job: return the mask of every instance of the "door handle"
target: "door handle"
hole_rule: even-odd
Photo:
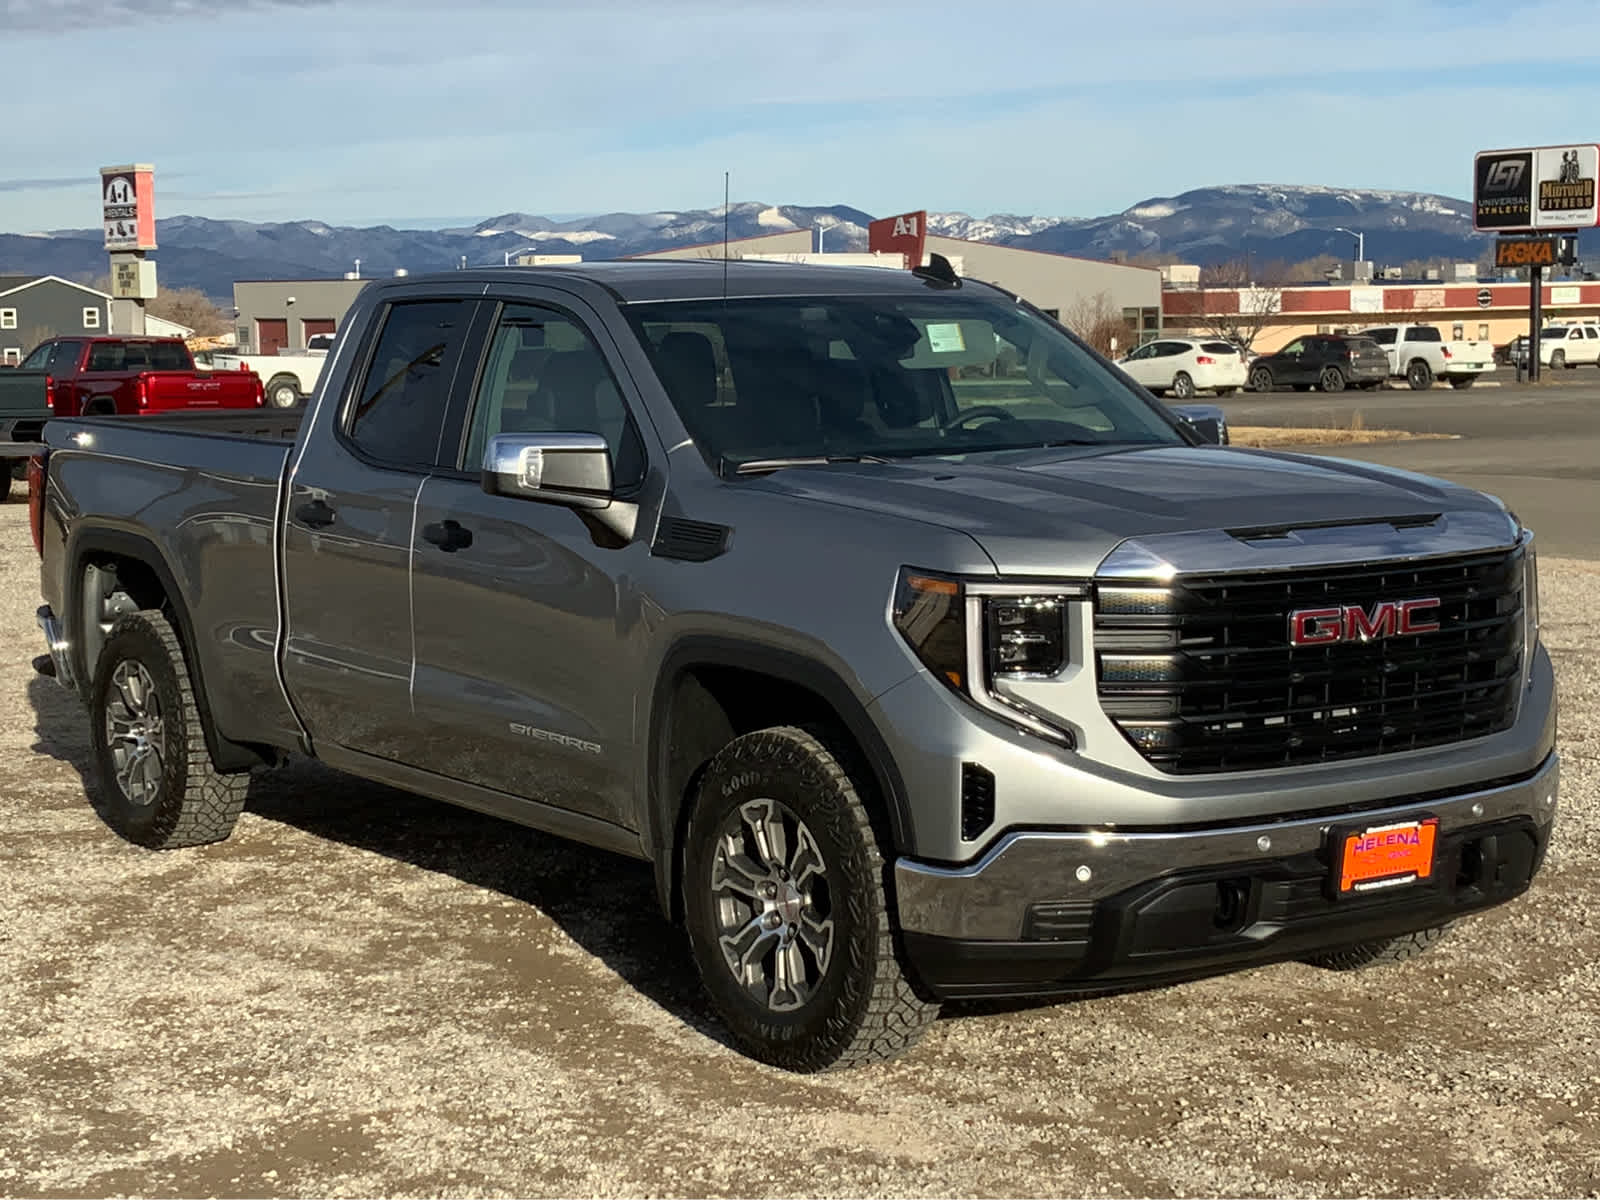
[[[451,552],[468,547],[472,544],[473,534],[453,519],[448,519],[440,523],[430,523],[423,528],[422,537],[427,541],[439,547],[446,552]]]
[[[315,529],[327,528],[335,522],[335,511],[320,499],[301,505],[295,512],[296,519],[303,524]]]

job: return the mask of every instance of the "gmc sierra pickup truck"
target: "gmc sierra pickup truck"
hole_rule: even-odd
[[[54,415],[65,417],[81,415],[139,415],[185,409],[246,409],[262,407],[264,396],[261,378],[252,371],[199,372],[186,343],[178,338],[85,336],[53,338],[38,344],[22,363],[22,369],[47,373],[49,400]]]
[[[1032,304],[935,263],[912,271],[685,260],[459,272],[373,283],[356,301],[307,409],[228,419],[51,420],[30,471],[33,535],[41,552],[46,669],[87,704],[97,806],[120,836],[155,849],[223,840],[243,807],[252,768],[293,755],[648,861],[714,1005],[746,1053],[795,1071],[863,1063],[907,1049],[948,998],[1066,996],[1299,959],[1342,970],[1413,955],[1455,921],[1522,895],[1543,863],[1557,806],[1556,706],[1550,658],[1539,645],[1534,536],[1495,498],[1419,475],[1352,462],[1212,445]]]

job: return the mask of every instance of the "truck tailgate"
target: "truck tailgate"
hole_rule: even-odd
[[[42,537],[42,587],[45,601],[58,613],[73,613],[83,562],[95,554],[133,554],[141,544],[160,567],[162,592],[182,605],[183,635],[203,679],[218,731],[228,738],[251,739],[264,729],[293,733],[297,726],[278,685],[274,662],[278,619],[274,533],[280,480],[293,443],[283,436],[252,436],[247,433],[190,432],[191,416],[52,420],[44,430],[49,449]]]

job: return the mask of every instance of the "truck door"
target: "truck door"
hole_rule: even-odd
[[[593,314],[571,299],[505,300],[496,311],[477,385],[465,369],[458,375],[471,400],[456,472],[435,472],[422,487],[415,524],[412,584],[416,665],[413,700],[418,723],[433,733],[413,747],[420,768],[630,828],[635,696],[643,693],[643,633],[632,583],[649,552],[644,537],[608,547],[567,507],[485,493],[479,470],[487,437],[499,432],[600,432],[610,443],[618,489],[639,485],[645,474],[645,453],[624,378],[607,364],[608,335]]]
[[[408,761],[417,726],[409,705],[412,658],[410,581],[411,533],[416,497],[437,458],[451,387],[478,303],[474,297],[442,296],[391,303],[375,314],[372,326],[341,395],[324,395],[321,404],[338,406],[322,436],[307,438],[291,470],[283,529],[285,612],[284,674],[300,714],[316,744],[329,743],[399,762]]]

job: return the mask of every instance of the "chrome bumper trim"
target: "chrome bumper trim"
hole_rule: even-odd
[[[1533,777],[1502,787],[1461,793],[1424,803],[1410,802],[1341,816],[1174,833],[1062,832],[1014,832],[1003,837],[977,863],[955,868],[934,866],[903,858],[894,863],[899,921],[904,931],[958,939],[1007,941],[1020,939],[1029,906],[1050,901],[1096,901],[1173,871],[1272,860],[1320,850],[1331,827],[1351,823],[1374,825],[1407,820],[1425,813],[1439,818],[1441,834],[1523,815],[1547,832],[1556,815],[1560,759],[1553,752]]]
[[[63,628],[48,605],[43,605],[36,610],[36,621],[43,632],[51,659],[55,669],[55,679],[64,687],[71,691],[76,691],[76,681],[72,667],[68,644]]]

